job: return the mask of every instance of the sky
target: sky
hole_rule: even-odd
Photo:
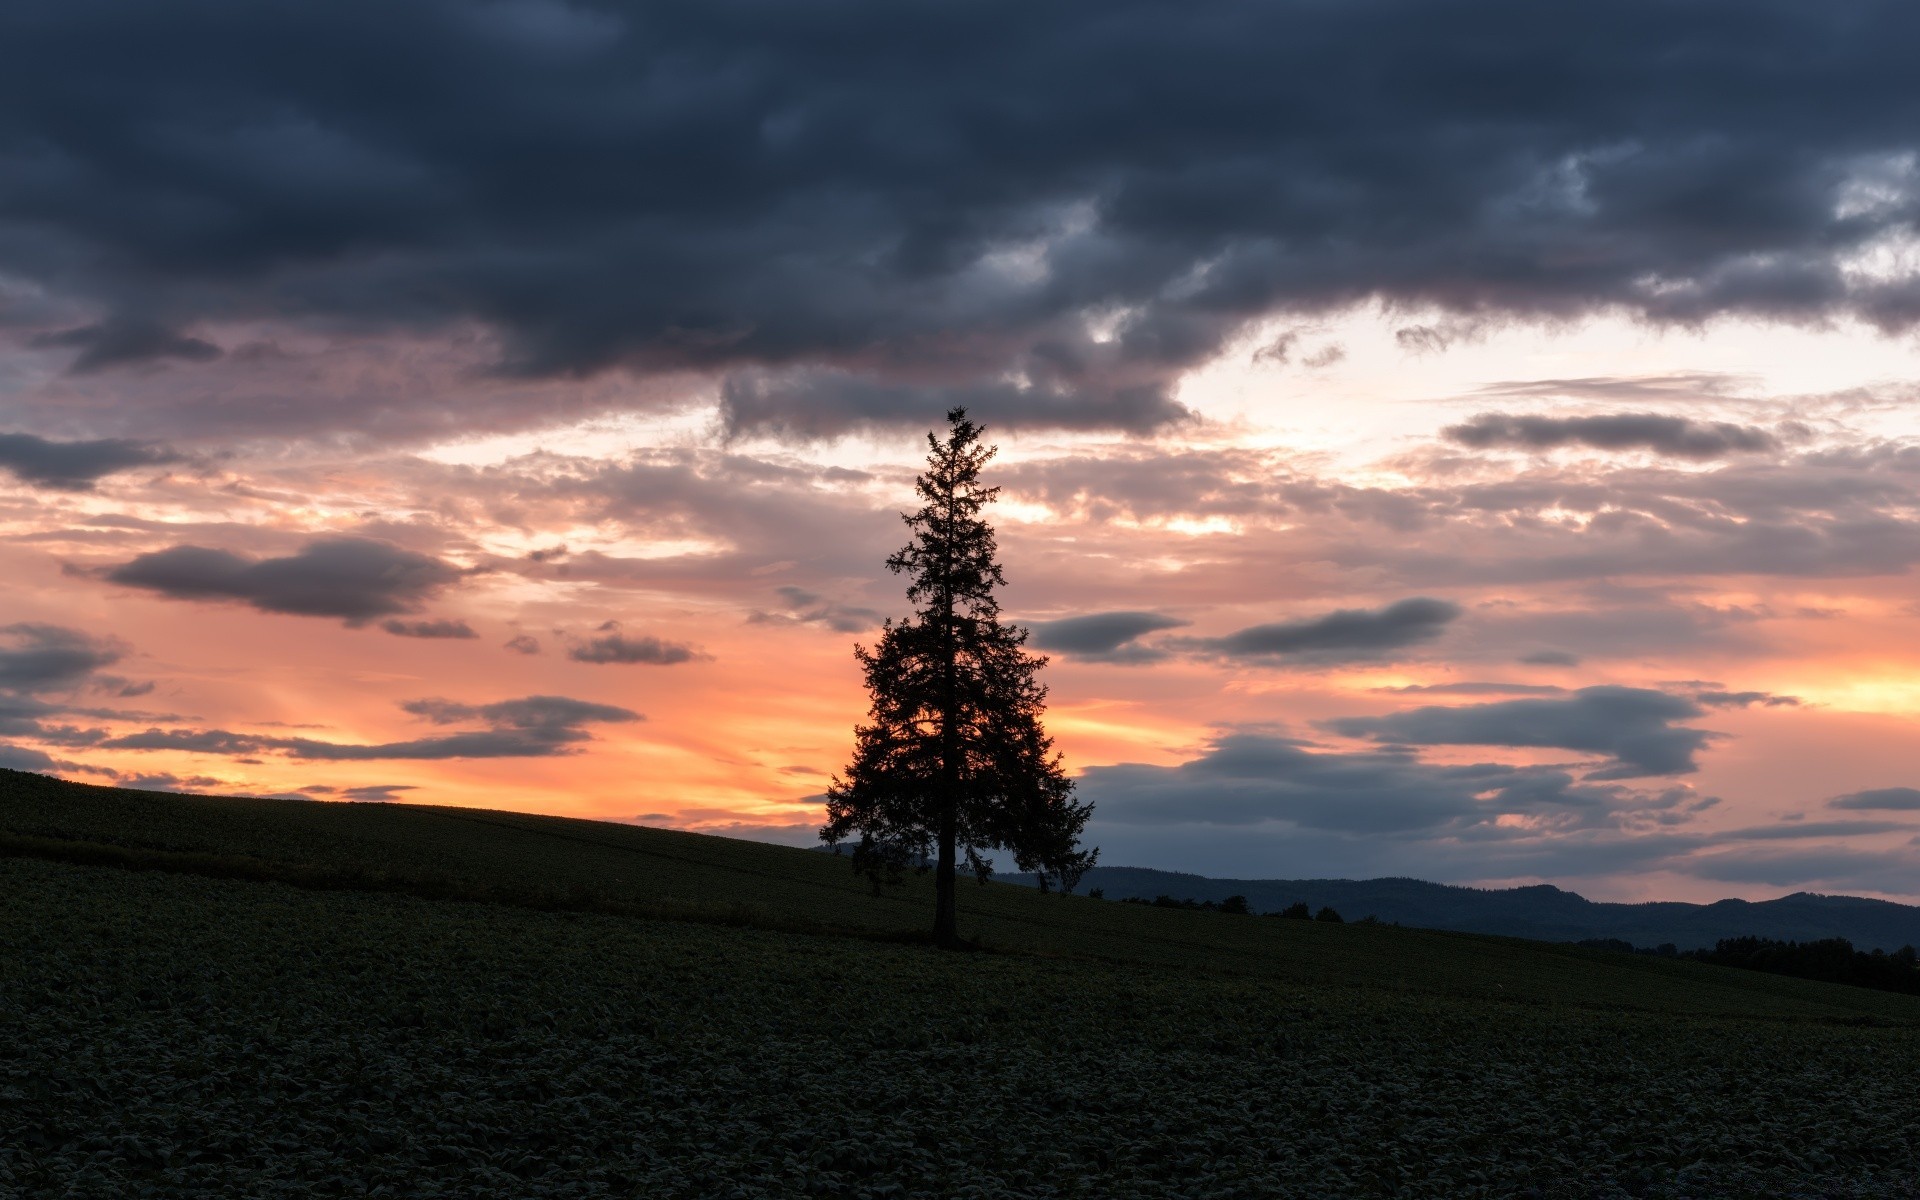
[[[1756,898],[1803,890],[1920,900],[1920,97],[1909,67],[1920,8],[1885,2],[1416,0],[807,4],[739,2],[16,0],[0,8],[0,765],[131,787],[542,811],[808,844],[866,705],[852,649],[909,607],[883,559],[901,544],[927,432],[958,404],[989,429],[1006,613],[1050,659],[1048,725],[1093,813],[1102,862],[1252,878],[1409,876],[1489,887],[1548,881],[1604,900]]]

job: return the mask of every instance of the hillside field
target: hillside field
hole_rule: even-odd
[[[999,885],[962,888],[962,929],[983,952],[940,954],[910,940],[931,914],[926,880],[878,897],[835,856],[636,827],[476,810],[195,797],[91,788],[8,771],[0,793],[0,1196],[995,1196],[1914,1196],[1920,1154],[1920,999],[1676,962],[1471,935],[1153,909]]]

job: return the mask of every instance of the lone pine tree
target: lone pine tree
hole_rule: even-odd
[[[982,884],[994,869],[984,850],[1010,851],[1017,868],[1070,891],[1098,854],[1077,844],[1093,806],[1074,801],[1074,787],[1040,722],[1047,692],[1035,676],[1047,659],[1025,652],[1026,629],[1001,624],[994,588],[1005,585],[992,528],[981,515],[999,489],[980,486],[980,469],[997,452],[980,441],[983,431],[959,407],[949,412],[947,437],[930,432],[928,468],[916,481],[923,508],[904,516],[913,540],[886,561],[890,571],[908,574],[907,600],[918,607],[913,618],[886,624],[875,648],[855,647],[871,698],[869,723],[857,726],[853,761],[830,785],[823,840],[834,845],[858,833],[852,866],[879,883],[898,881],[905,867],[934,861],[937,894],[932,938],[938,946],[957,946],[956,877],[959,854]]]

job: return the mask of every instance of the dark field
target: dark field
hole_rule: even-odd
[[[86,789],[12,773],[0,778],[0,829],[14,855],[0,863],[0,1192],[36,1196],[1370,1196],[1912,1196],[1920,1140],[1920,1000],[1753,974],[1464,935],[1158,910],[995,886],[963,889],[963,925],[989,952],[945,955],[891,939],[924,924],[930,906],[919,885],[876,899],[832,856],[620,826],[444,809],[205,799]]]

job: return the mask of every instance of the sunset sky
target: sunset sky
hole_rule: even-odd
[[[958,404],[989,428],[1007,612],[1051,658],[1049,726],[1094,813],[1101,862],[1245,877],[1403,876],[1488,885],[1549,881],[1600,899],[1763,897],[1801,889],[1920,900],[1920,97],[1911,79],[1920,8],[1899,2],[1407,0],[1274,3],[667,3],[14,0],[0,26],[0,764],[92,782],[219,793],[484,805],[809,843],[866,703],[851,650],[907,604],[887,570],[930,429]]]

